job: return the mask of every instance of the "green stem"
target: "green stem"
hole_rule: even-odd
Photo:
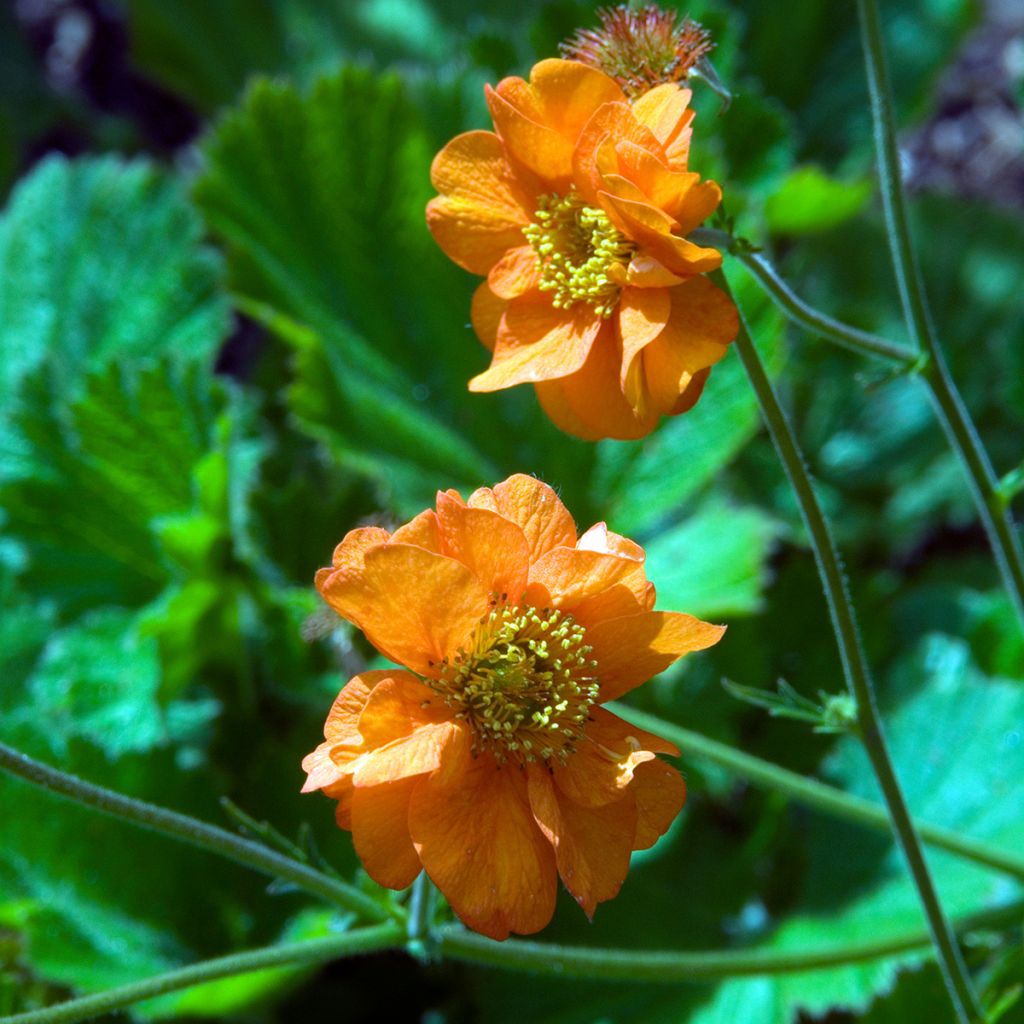
[[[89,807],[228,858],[272,877],[284,879],[332,904],[353,912],[369,920],[384,921],[397,915],[354,887],[325,875],[300,861],[285,856],[256,843],[188,816],[110,791],[54,769],[0,742],[0,768],[29,782]]]
[[[897,146],[893,99],[876,0],[858,0],[861,32],[874,125],[876,152],[890,249],[908,331],[927,358],[924,374],[936,412],[951,446],[961,461],[998,567],[1020,622],[1024,626],[1024,550],[1009,512],[1001,498],[998,479],[949,372],[930,315],[919,268],[912,243]]]
[[[928,920],[941,967],[962,1020],[971,1022],[978,1014],[967,974],[950,925],[941,907],[923,852],[892,764],[875,699],[874,689],[860,640],[858,627],[838,554],[825,514],[820,506],[793,431],[764,368],[740,310],[740,327],[735,346],[755,392],[770,434],[796,496],[811,542],[834,630],[847,685],[856,702],[860,736],[884,796],[894,833],[908,866]],[[721,287],[730,290],[721,272],[715,273]]]
[[[350,955],[400,948],[404,937],[403,926],[393,922],[333,936],[274,946],[216,958],[99,993],[74,999],[55,1006],[0,1018],[0,1024],[71,1024],[129,1007],[144,1000],[219,979],[263,969],[317,964]]]
[[[579,948],[511,939],[500,943],[449,924],[436,930],[439,951],[447,957],[472,963],[563,978],[668,983],[811,971],[890,957],[929,946],[931,933],[925,928],[888,938],[867,940],[841,947],[810,950],[782,950],[760,949],[682,952]],[[1015,924],[1024,906],[1024,900],[962,917],[956,921],[957,932],[965,933],[981,928]]]
[[[888,814],[884,807],[870,800],[850,794],[812,778],[806,777],[664,720],[626,705],[610,704],[608,708],[639,727],[668,739],[689,756],[715,764],[755,784],[781,793],[804,805],[838,818],[889,833],[891,827]],[[1024,855],[1002,850],[947,829],[918,821],[914,822],[921,839],[929,844],[1024,881]]]

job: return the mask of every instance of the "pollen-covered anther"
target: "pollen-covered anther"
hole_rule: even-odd
[[[471,728],[474,735],[474,754],[489,750],[500,763],[512,759],[522,763],[554,760],[563,765],[575,749],[574,743],[583,735],[591,707],[598,700],[599,688],[584,630],[570,615],[549,609],[499,607],[483,620],[467,648],[442,663],[440,677],[429,683]]]
[[[541,196],[534,222],[523,229],[523,233],[537,255],[537,264],[541,275],[540,290],[552,293],[552,305],[565,310],[581,300],[593,305],[598,315],[607,318],[612,314],[617,303],[624,271],[636,249],[636,245],[620,233],[602,208],[587,206],[573,187],[565,197],[554,194]]]

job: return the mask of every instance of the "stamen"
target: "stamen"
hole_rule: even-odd
[[[598,699],[599,687],[584,630],[570,615],[550,609],[496,607],[482,620],[469,646],[441,664],[440,677],[428,683],[474,730],[474,756],[488,749],[501,764],[512,758],[522,764],[554,760],[563,766],[575,749],[574,743],[583,737],[590,709]],[[559,658],[551,655],[557,647]]]
[[[611,273],[616,264],[625,269],[637,247],[616,229],[603,209],[586,205],[573,187],[566,196],[552,194],[539,197],[540,208],[535,213],[536,221],[523,229],[523,233],[537,255],[538,268],[541,274],[540,290],[553,293],[552,302],[556,309],[567,309],[580,300],[594,305],[597,316],[610,317],[618,301],[620,285]]]

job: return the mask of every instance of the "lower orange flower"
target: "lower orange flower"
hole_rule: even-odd
[[[354,846],[371,878],[392,889],[406,888],[424,868],[466,925],[495,939],[538,931],[551,920],[558,875],[588,915],[620,890],[632,851],[651,847],[683,806],[686,788],[679,773],[654,755],[679,753],[670,743],[628,724],[600,706],[648,680],[686,653],[713,645],[725,630],[685,614],[653,610],[656,592],[645,576],[643,548],[598,524],[579,537],[569,513],[550,487],[521,474],[463,499],[454,490],[438,494],[437,504],[391,534],[374,526],[351,531],[336,549],[332,566],[317,573],[317,587],[329,605],[360,628],[383,655],[404,667],[361,673],[344,686],[327,718],[324,742],[302,762],[308,777],[303,792],[320,789],[337,801],[337,824],[353,833]]]

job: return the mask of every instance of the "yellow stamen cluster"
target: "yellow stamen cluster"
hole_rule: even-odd
[[[565,197],[554,194],[541,196],[535,222],[522,229],[523,233],[536,253],[541,274],[540,290],[553,292],[552,303],[556,308],[565,309],[580,301],[592,304],[599,316],[607,318],[613,313],[621,286],[609,274],[614,265],[626,266],[635,251],[635,245],[619,232],[602,209],[587,206],[573,187]]]
[[[570,615],[548,609],[496,607],[482,620],[468,648],[442,663],[439,678],[429,683],[472,729],[474,734],[474,755],[489,750],[500,763],[512,759],[524,764],[537,761],[565,763],[584,733],[590,709],[598,698],[599,689],[591,647],[585,643],[585,630]]]

